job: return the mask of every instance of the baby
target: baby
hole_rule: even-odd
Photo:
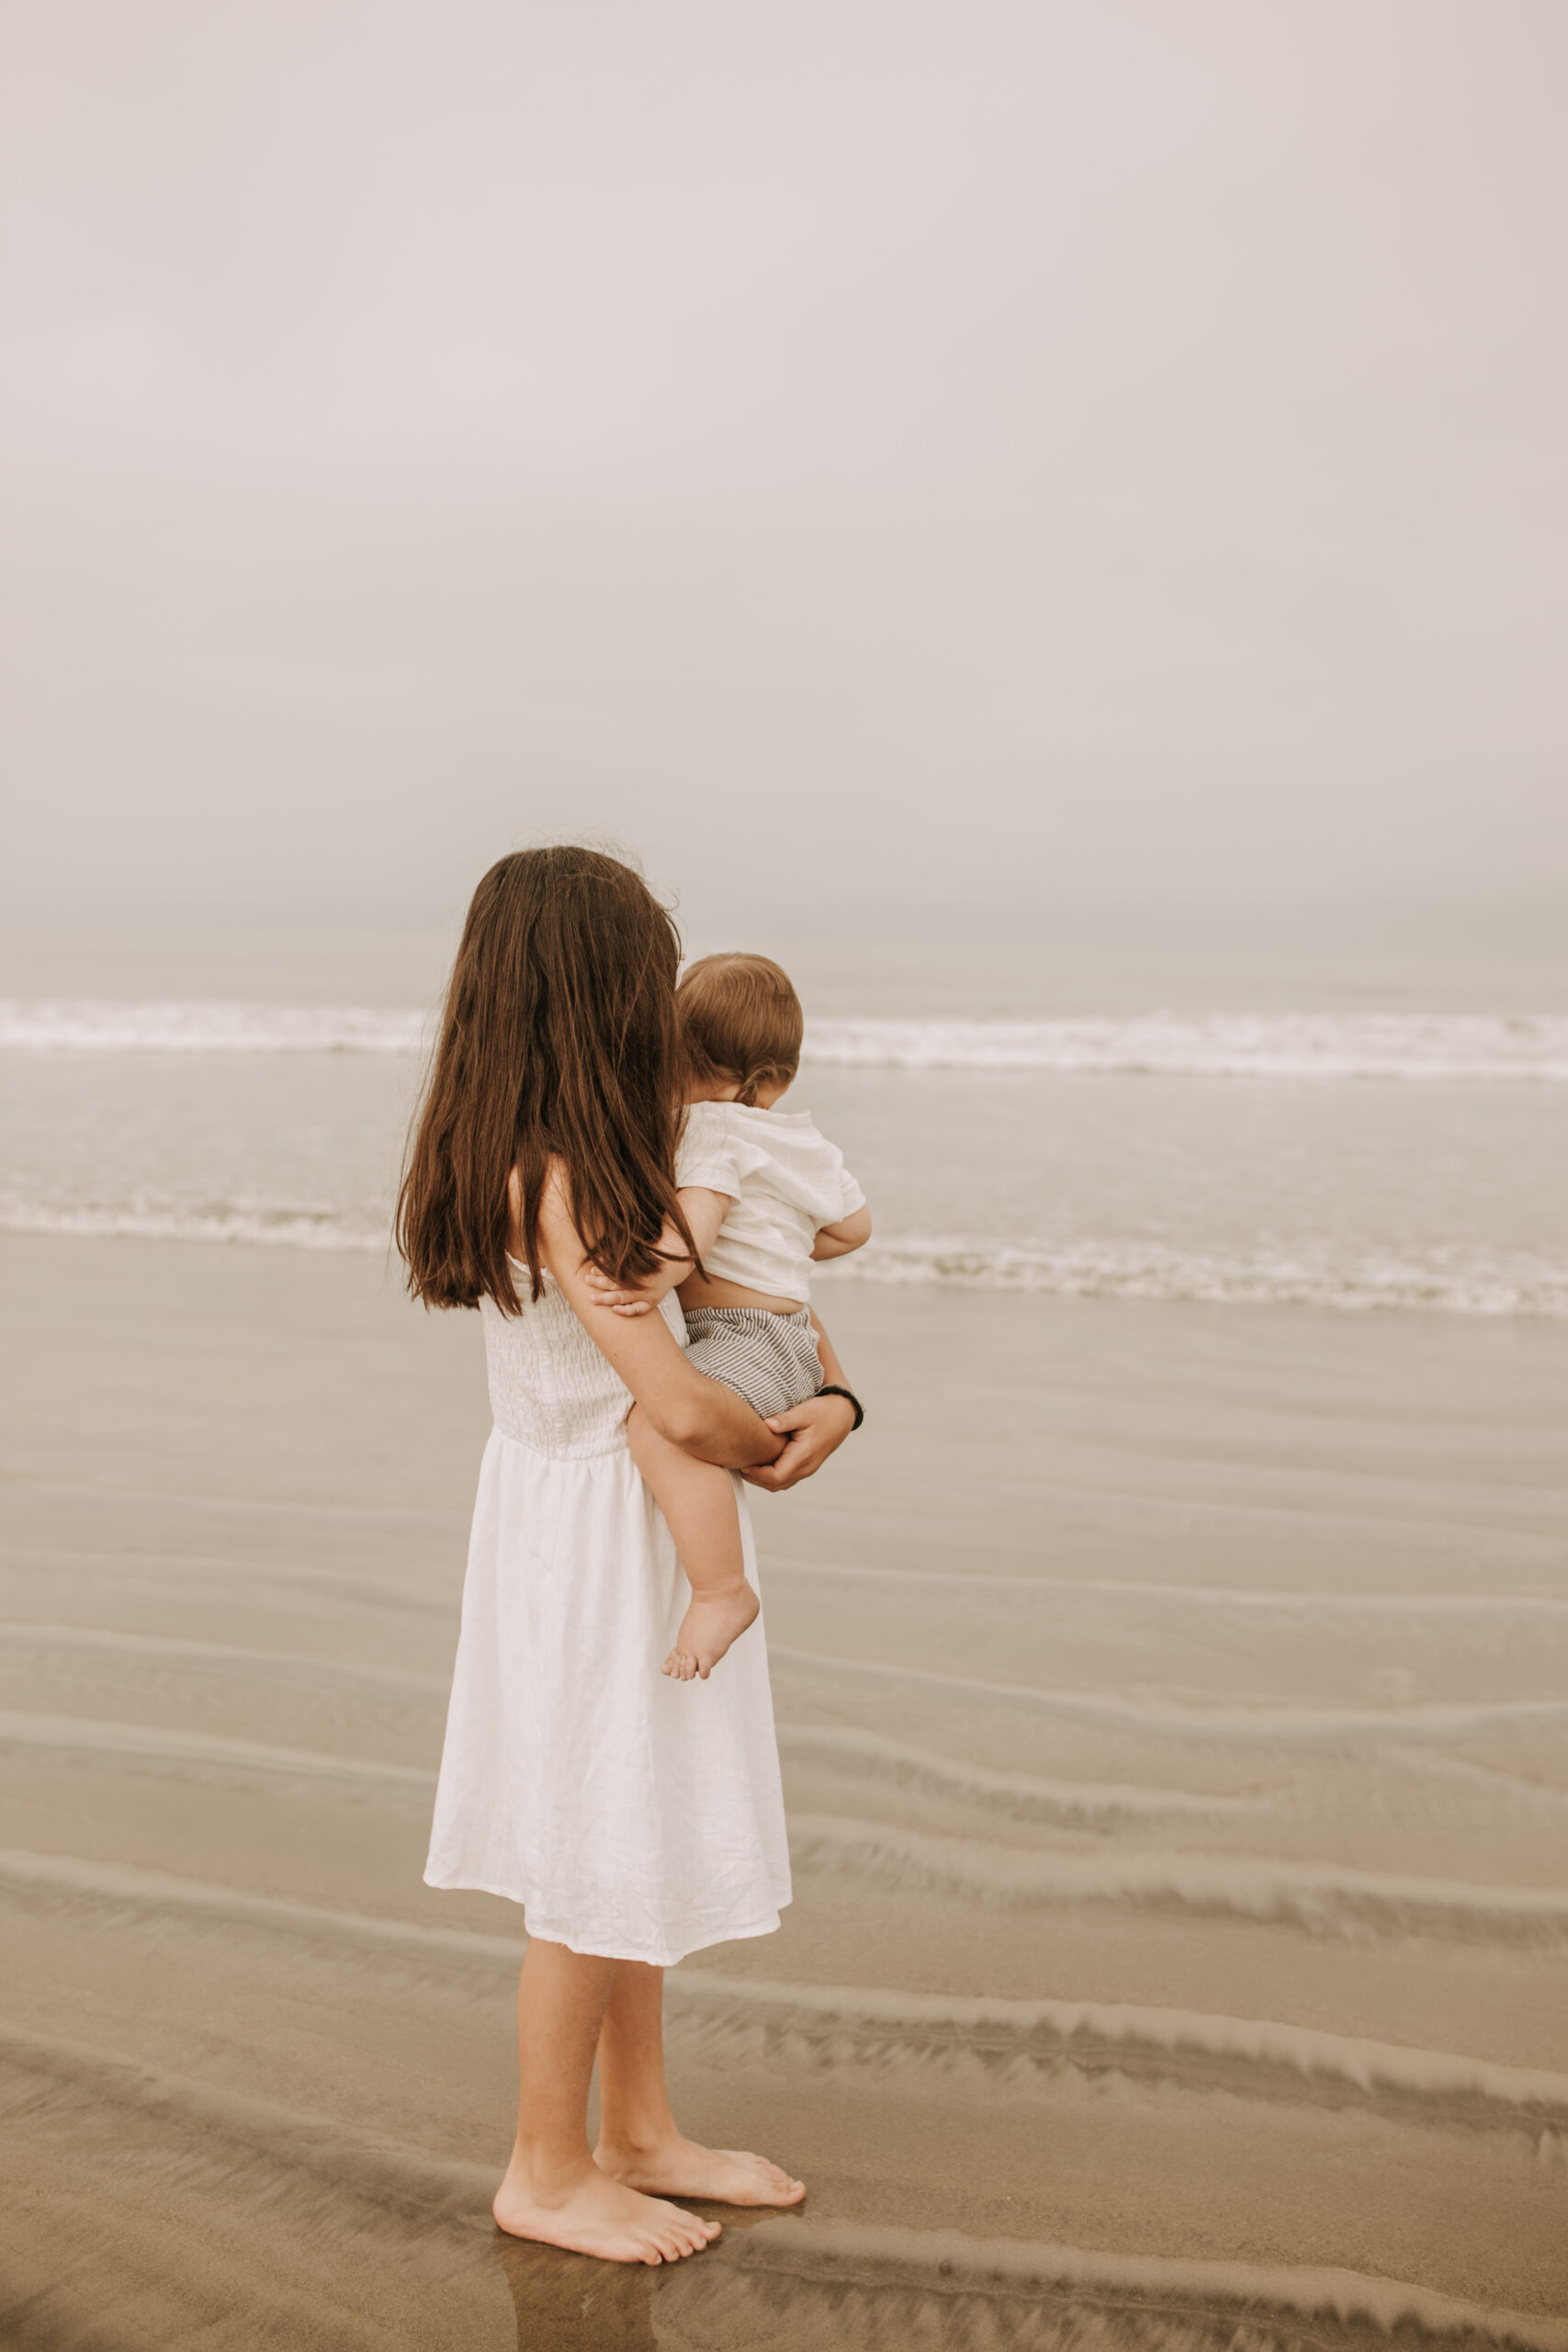
[[[677,1193],[703,1267],[699,1272],[671,1227],[660,1243],[673,1263],[629,1290],[591,1274],[602,1306],[622,1314],[647,1314],[677,1284],[694,1367],[725,1384],[766,1419],[818,1393],[823,1378],[808,1303],[808,1264],[853,1251],[871,1236],[871,1217],[861,1190],[807,1114],[774,1109],[796,1073],[804,1027],[801,1005],[784,971],[764,956],[725,953],[702,958],[686,971],[676,992],[688,1077],[688,1103],[676,1161]],[[693,1458],[660,1434],[636,1406],[626,1424],[632,1455],[669,1523],[693,1596],[662,1672],[680,1679],[704,1679],[759,1614],[759,1598],[745,1578],[739,1522],[728,1471]]]

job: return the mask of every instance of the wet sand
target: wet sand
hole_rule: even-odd
[[[239,1248],[0,1238],[7,1340],[0,1626],[3,2183],[0,2341],[24,2347],[526,2347],[1213,2346],[1436,2338],[1568,2347],[1568,1459],[1562,1430],[1568,1325],[955,1295],[824,1283],[823,1309],[871,1410],[866,1429],[812,1486],[757,1509],[796,1894],[780,1935],[701,1954],[671,1977],[671,2071],[688,2130],[769,2152],[812,2184],[802,2213],[728,2222],[717,2248],[669,2272],[622,2272],[499,2239],[486,2208],[511,2132],[515,1912],[420,1883],[474,1472],[488,1422],[475,1320],[419,1316],[373,1259]]]

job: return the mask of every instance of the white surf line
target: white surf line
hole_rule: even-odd
[[[792,1860],[799,1870],[851,1870],[863,1884],[962,1892],[968,1899],[1008,1908],[1090,1901],[1285,1923],[1317,1934],[1363,1936],[1369,1931],[1545,1948],[1568,1946],[1568,1894],[1548,1889],[1484,1885],[1333,1864],[1279,1860],[1269,1857],[1156,1851],[1101,1854],[1032,1852],[833,1815],[794,1815],[789,1824]]]
[[[1377,1708],[1276,1704],[1182,1704],[1039,1685],[1023,1685],[878,1660],[809,1652],[769,1642],[772,1662],[795,1667],[811,1675],[859,1676],[978,1697],[990,1704],[1007,1702],[1136,1732],[1171,1734],[1186,1738],[1220,1740],[1331,1739],[1359,1734],[1404,1743],[1447,1737],[1491,1728],[1568,1724],[1568,1699],[1414,1703]]]
[[[445,1702],[450,1691],[450,1678],[428,1676],[399,1668],[360,1662],[322,1659],[307,1654],[265,1650],[241,1645],[100,1628],[21,1621],[0,1621],[0,1645],[78,1650],[93,1654],[283,1668],[293,1674],[351,1681],[429,1695]]]
[[[271,2165],[324,2180],[336,2188],[390,2206],[402,2214],[435,2212],[455,2222],[491,2222],[489,2206],[496,2183],[496,2168],[437,2157],[333,2119],[227,2090],[136,2060],[0,2020],[0,2064],[51,2079],[89,2098],[96,2109],[107,2104],[128,2108],[175,2127],[179,2161],[188,2169],[198,2136],[230,2145]]]
[[[1269,2021],[1181,2010],[1054,1999],[1025,2001],[727,1977],[691,1967],[670,1973],[666,1992],[674,2019],[700,2019],[705,2028],[803,2031],[834,2048],[868,2042],[876,2052],[901,2042],[917,2055],[972,2050],[1018,2059],[1087,2061],[1100,2048],[1124,2071],[1142,2054],[1145,2073],[1169,2060],[1262,2067],[1305,2082],[1319,2077],[1365,2099],[1382,2094],[1472,2111],[1487,2124],[1568,2132],[1568,2075]],[[517,1968],[526,1940],[342,1911],[139,1867],[27,1849],[0,1849],[0,1889],[103,1907],[113,1914],[193,1915],[330,1943],[352,1941],[417,1961],[465,1963],[510,1976]]]
[[[1461,1594],[1347,1593],[1179,1586],[1146,1581],[1070,1579],[994,1574],[860,1566],[770,1558],[764,1565],[765,1577],[817,1578],[870,1588],[903,1585],[937,1589],[961,1597],[973,1592],[1000,1593],[1024,1600],[1066,1600],[1113,1606],[1123,1602],[1246,1611],[1258,1613],[1475,1617],[1490,1623],[1502,1615],[1568,1620],[1568,1597],[1528,1594]]]
[[[836,2289],[910,2290],[935,2297],[976,2296],[1031,2300],[1055,2295],[1130,2305],[1145,2316],[1150,2308],[1212,2315],[1229,2329],[1244,2319],[1261,2324],[1334,2321],[1346,2327],[1370,2324],[1385,2336],[1412,2326],[1435,2338],[1466,2338],[1530,2352],[1568,2352],[1568,2321],[1481,2305],[1424,2286],[1336,2267],[1274,2266],[1228,2260],[1191,2260],[852,2223],[768,2220],[736,2238],[728,2261],[742,2273],[762,2271]]]
[[[436,1774],[430,1769],[270,1745],[221,1736],[62,1715],[4,1711],[0,1713],[0,1748],[27,1748],[138,1758],[198,1766],[248,1770],[276,1775],[395,1785],[427,1792],[434,1788]]]
[[[307,1568],[270,1562],[237,1562],[222,1557],[57,1551],[39,1546],[0,1546],[0,1572],[75,1577],[128,1585],[227,1581],[243,1584],[247,1599],[265,1604],[275,1588],[295,1588],[324,1598],[406,1610],[415,1614],[438,1616],[457,1626],[460,1579],[455,1575],[450,1599],[421,1593],[392,1580],[349,1570]]]
[[[1182,1014],[1162,1008],[1133,1012],[979,1016],[931,1011],[910,1014],[809,1014],[801,1056],[806,1066],[874,1067],[909,1071],[1010,1069],[1076,1078],[1092,1075],[1344,1080],[1537,1082],[1568,1081],[1568,1021],[1559,1012],[1263,1012]],[[228,998],[113,1000],[79,997],[0,999],[0,1050],[62,1053],[346,1053],[413,1057],[427,1050],[438,1017],[429,1006],[289,1004]]]
[[[1018,1818],[1069,1823],[1122,1819],[1253,1817],[1274,1811],[1272,1801],[1254,1795],[1205,1794],[1133,1784],[1059,1781],[991,1770],[852,1728],[778,1723],[774,1728],[783,1758],[837,1767],[891,1781],[900,1787],[1002,1810]]]

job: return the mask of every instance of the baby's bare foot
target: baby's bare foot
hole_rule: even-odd
[[[744,1580],[738,1588],[719,1594],[693,1597],[677,1634],[676,1644],[660,1668],[665,1675],[680,1679],[705,1679],[739,1636],[755,1622],[761,1609],[758,1596]]]
[[[491,2208],[498,2225],[510,2234],[614,2261],[659,2265],[700,2251],[720,2233],[720,2226],[614,2178],[595,2164],[585,2164],[581,2174],[542,2192],[510,2167]]]
[[[806,2193],[805,2185],[765,2159],[749,2152],[712,2149],[678,2136],[653,2149],[617,2148],[603,2140],[595,2152],[595,2162],[616,2181],[639,2189],[749,2206],[787,2207],[800,2202]]]

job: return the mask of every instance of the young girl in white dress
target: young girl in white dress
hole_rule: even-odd
[[[607,2258],[654,2264],[699,2251],[719,2229],[667,2200],[679,2195],[749,2205],[797,2203],[805,2188],[761,2156],[701,2147],[679,2133],[665,2089],[660,2024],[662,1970],[690,1951],[773,1928],[791,1892],[764,1643],[741,1644],[725,1674],[693,1690],[660,1674],[691,1598],[668,1528],[629,1454],[625,1423],[632,1403],[668,1443],[778,1491],[814,1473],[859,1419],[827,1335],[818,1338],[824,1373],[836,1388],[763,1421],[737,1394],[688,1364],[679,1308],[621,1317],[595,1304],[591,1268],[622,1289],[655,1272],[666,1225],[697,1255],[674,1185],[681,1070],[674,995],[679,944],[671,921],[631,869],[593,851],[551,847],[505,857],[479,883],[466,922],[399,1204],[398,1235],[413,1292],[430,1305],[481,1309],[495,1425],[482,1464],[426,1880],[440,1887],[483,1888],[524,1904],[530,1938],[519,1984],[520,2100],[516,2142],[493,2209],[503,2230]],[[597,2061],[602,2110],[597,2147],[587,2143],[587,2097]],[[742,1487],[731,1478],[748,1576],[756,1573]]]

